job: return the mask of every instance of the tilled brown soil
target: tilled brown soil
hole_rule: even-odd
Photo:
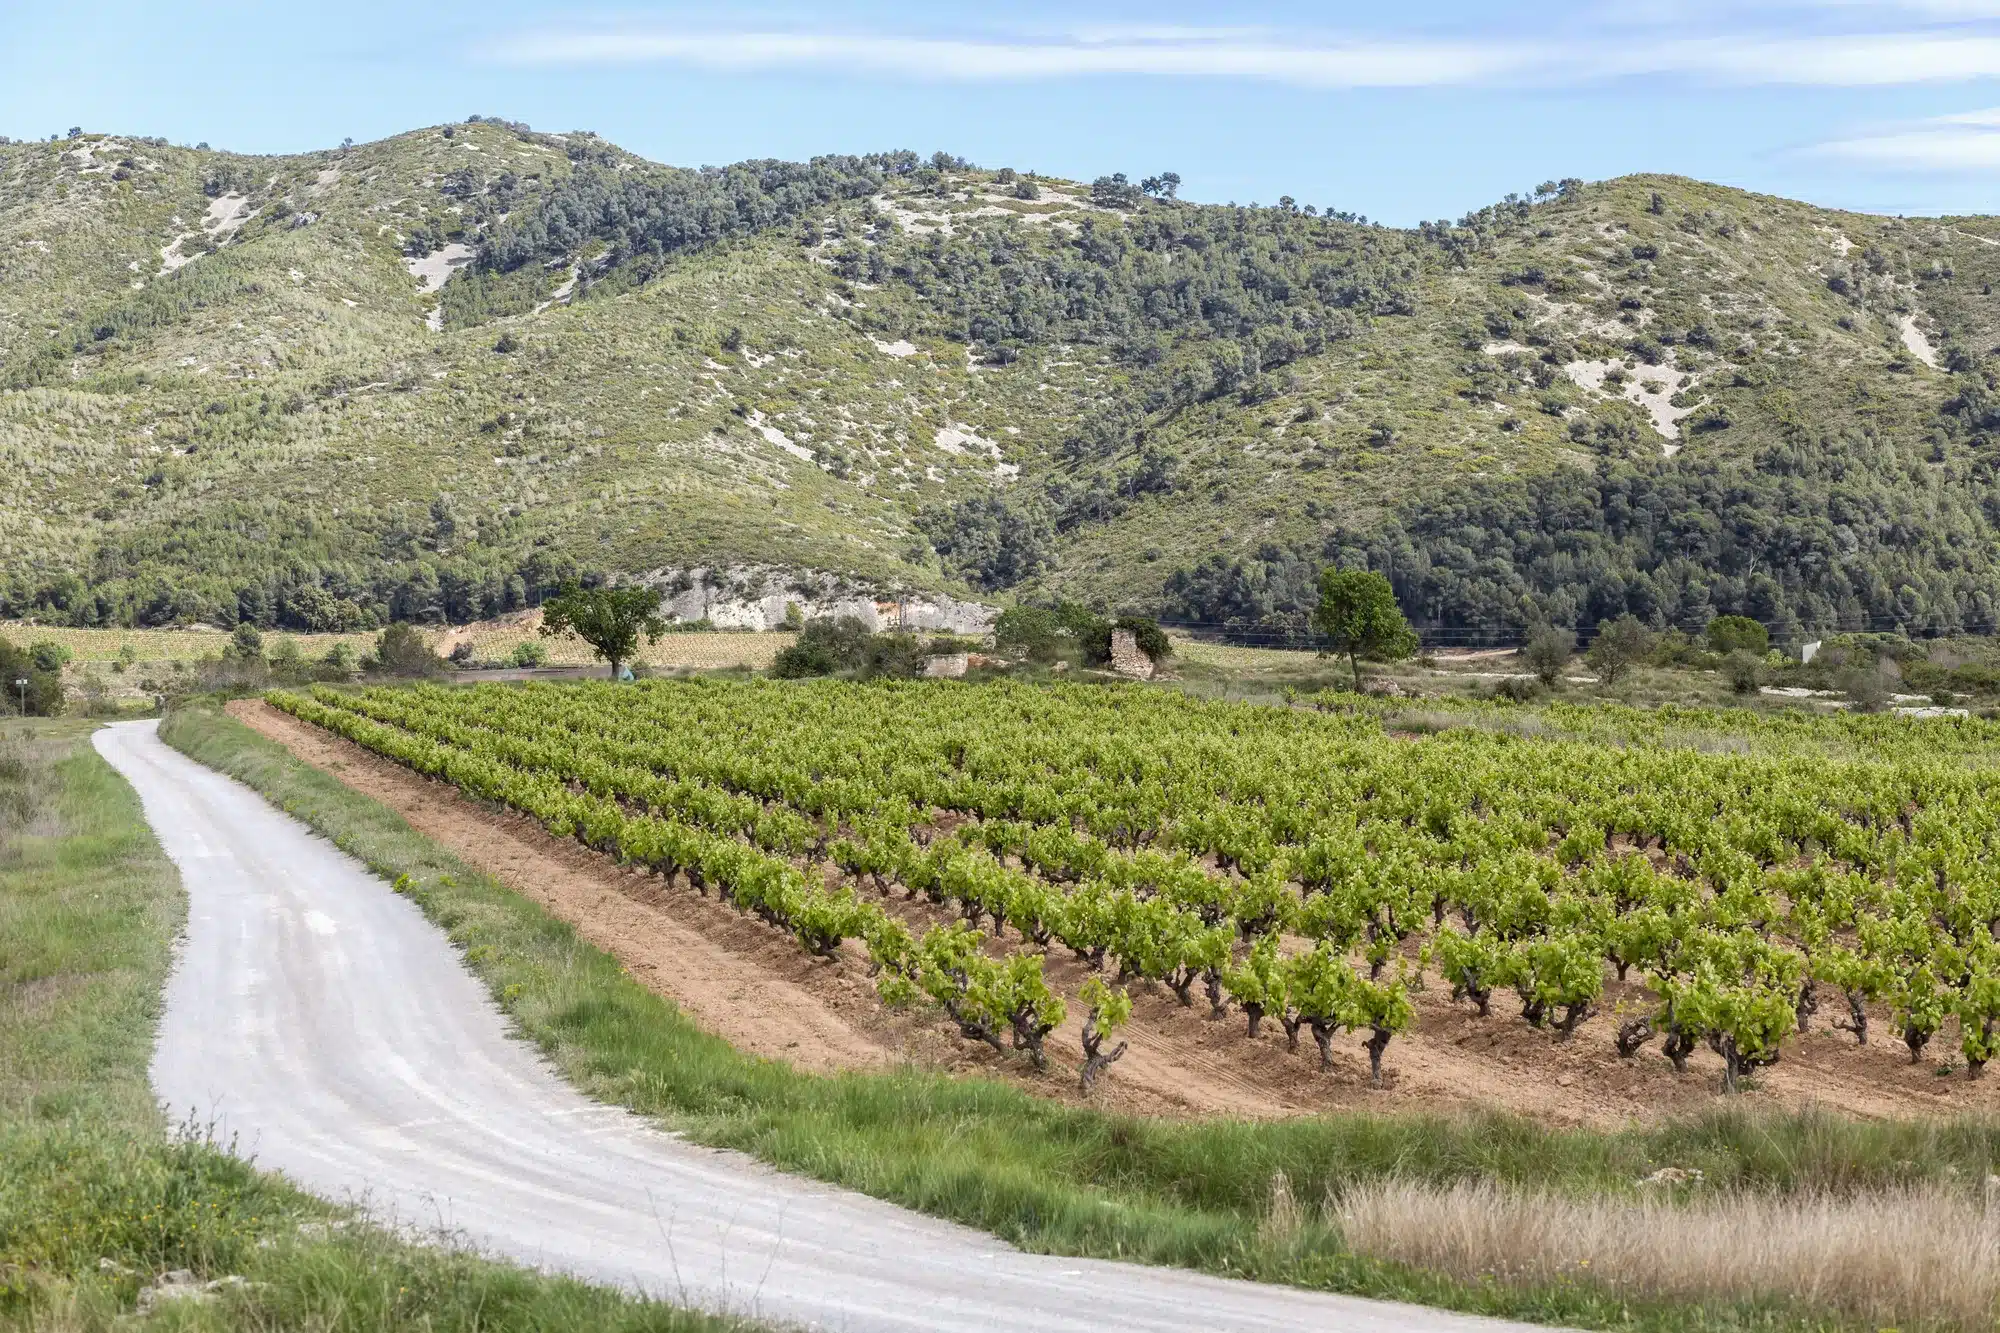
[[[875,1067],[896,1062],[1006,1076],[1043,1095],[1075,1100],[1082,1013],[1074,998],[1089,970],[1058,947],[1050,951],[1046,975],[1071,1002],[1072,1018],[1050,1038],[1051,1071],[1037,1075],[1023,1058],[963,1041],[936,1015],[888,1010],[876,997],[863,952],[851,941],[831,961],[811,958],[788,935],[674,880],[627,869],[516,814],[497,811],[258,701],[237,701],[227,711],[303,760],[397,811],[416,829],[561,918],[704,1027],[745,1050],[817,1070]],[[1433,978],[1416,999],[1417,1023],[1388,1047],[1385,1089],[1369,1089],[1366,1053],[1354,1033],[1336,1038],[1334,1069],[1322,1073],[1309,1033],[1291,1055],[1275,1019],[1250,1041],[1240,1012],[1213,1020],[1198,986],[1190,1009],[1163,986],[1137,985],[1127,1054],[1102,1079],[1092,1099],[1117,1109],[1149,1114],[1272,1117],[1340,1107],[1394,1109],[1499,1106],[1554,1123],[1609,1125],[1698,1109],[1716,1101],[1722,1063],[1704,1049],[1677,1075],[1653,1044],[1628,1061],[1617,1056],[1612,1040],[1622,1005],[1635,1010],[1648,1003],[1642,987],[1613,984],[1600,1010],[1567,1043],[1522,1021],[1504,993],[1494,996],[1492,1018],[1480,1019]],[[1872,1016],[1869,1047],[1820,1023],[1787,1044],[1781,1064],[1761,1074],[1745,1102],[1794,1106],[1816,1103],[1870,1116],[1942,1114],[2000,1107],[2000,1080],[1937,1075],[1936,1066],[1956,1045],[1949,1030],[1934,1038],[1929,1059],[1913,1066],[1883,1013]],[[941,910],[894,895],[883,902],[916,926],[948,918]]]

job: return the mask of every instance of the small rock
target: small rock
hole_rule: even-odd
[[[169,1270],[156,1283],[142,1289],[137,1296],[136,1313],[143,1318],[166,1302],[205,1302],[214,1300],[217,1293],[224,1290],[246,1288],[252,1285],[240,1275],[230,1275],[204,1282],[199,1280],[189,1270]]]
[[[1662,1168],[1636,1182],[1642,1187],[1661,1187],[1685,1183],[1690,1184],[1699,1183],[1703,1178],[1703,1172],[1698,1169],[1686,1169],[1672,1166]]]
[[[1557,1087],[1567,1088],[1573,1085],[1575,1081],[1574,1075],[1566,1073],[1558,1076],[1555,1080]]]

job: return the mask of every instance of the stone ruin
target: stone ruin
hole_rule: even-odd
[[[1139,648],[1134,632],[1115,628],[1111,634],[1111,669],[1117,674],[1135,679],[1148,680],[1155,676],[1156,668],[1151,658]]]

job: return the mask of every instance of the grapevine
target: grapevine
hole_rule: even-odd
[[[913,682],[650,681],[275,691],[271,703],[407,767],[541,822],[551,833],[720,898],[827,958],[864,950],[886,1002],[935,1006],[964,1036],[1042,1067],[1069,1006],[1044,977],[1044,959],[1071,955],[1094,972],[1084,987],[1086,1088],[1117,1056],[1102,1047],[1130,1014],[1122,983],[1242,1016],[1247,1040],[1275,1016],[1292,1051],[1309,1031],[1323,1069],[1335,1068],[1335,1040],[1358,1040],[1379,1086],[1386,1049],[1416,1021],[1409,992],[1435,974],[1474,1022],[1524,1023],[1558,1042],[1578,1039],[1614,981],[1643,987],[1644,1003],[1621,998],[1614,1045],[1628,1059],[1652,1044],[1680,1070],[1704,1046],[1722,1060],[1725,1090],[1780,1059],[1823,1004],[1864,1045],[1876,1010],[1916,1060],[1947,1030],[1975,1076],[2000,1042],[2000,727],[1970,719],[1820,718],[1552,705],[1543,734],[1517,735],[1489,705],[1448,705],[1454,724],[1416,738],[1393,734],[1386,711],[1343,695],[1284,709],[1218,702],[1158,691]],[[957,923],[914,932],[912,904],[943,908]]]

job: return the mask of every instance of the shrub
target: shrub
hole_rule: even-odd
[[[1632,667],[1648,659],[1655,650],[1655,636],[1635,617],[1628,613],[1614,620],[1599,623],[1597,635],[1586,652],[1586,661],[1605,684],[1613,684]]]
[[[1850,697],[1857,711],[1871,713],[1883,711],[1889,703],[1890,681],[1888,674],[1877,664],[1855,666],[1843,672],[1838,679],[1838,687]]]
[[[994,624],[995,648],[1003,654],[1014,655],[1041,662],[1053,661],[1059,656],[1066,636],[1061,619],[1051,607],[1016,606],[1003,611]]]
[[[543,666],[547,660],[547,651],[541,643],[533,640],[527,640],[515,646],[508,660],[511,666],[518,668],[535,668]]]
[[[905,678],[922,675],[929,654],[924,640],[917,634],[899,630],[871,635],[867,641],[863,671],[865,675]]]
[[[63,711],[65,700],[59,675],[40,668],[29,651],[17,648],[4,638],[0,638],[0,694],[4,694],[4,703],[0,703],[0,711],[9,712],[24,709],[28,715],[55,716]],[[26,682],[24,687],[15,685],[17,680]]]
[[[435,676],[442,670],[442,664],[414,626],[403,621],[387,626],[378,637],[374,651],[364,666],[371,671],[394,676]]]
[[[74,658],[71,650],[62,644],[49,640],[42,640],[29,645],[27,652],[35,667],[42,672],[57,673]]]
[[[281,681],[293,684],[302,683],[310,677],[311,672],[296,640],[290,637],[284,637],[277,640],[269,655],[269,665],[274,676]]]
[[[782,679],[824,676],[861,668],[867,661],[870,632],[864,622],[854,616],[820,618],[808,622],[796,641],[778,653],[771,668],[771,674]]]
[[[1770,649],[1769,632],[1757,621],[1741,615],[1726,615],[1713,618],[1707,626],[1706,637],[1713,652],[1725,655],[1741,650],[1760,657]]]
[[[1515,703],[1531,703],[1541,699],[1547,690],[1538,678],[1531,676],[1506,677],[1492,685],[1492,696],[1505,699]]]
[[[254,625],[248,622],[239,622],[232,633],[230,643],[224,650],[224,657],[246,662],[263,658],[263,643],[261,634]]]
[[[337,642],[315,664],[313,672],[316,679],[331,682],[343,682],[352,680],[359,670],[359,664],[354,650],[346,642]]]
[[[1543,624],[1531,630],[1520,651],[1521,659],[1543,686],[1554,687],[1575,650],[1576,639],[1573,631]]]
[[[1726,653],[1723,664],[1723,673],[1734,693],[1741,694],[1754,693],[1762,682],[1765,668],[1764,659],[1759,655],[1742,647]]]
[[[874,634],[858,616],[816,619],[807,624],[796,642],[779,652],[772,665],[771,675],[785,680],[848,673],[864,676],[913,677],[922,674],[929,652],[923,637],[903,630]]]

